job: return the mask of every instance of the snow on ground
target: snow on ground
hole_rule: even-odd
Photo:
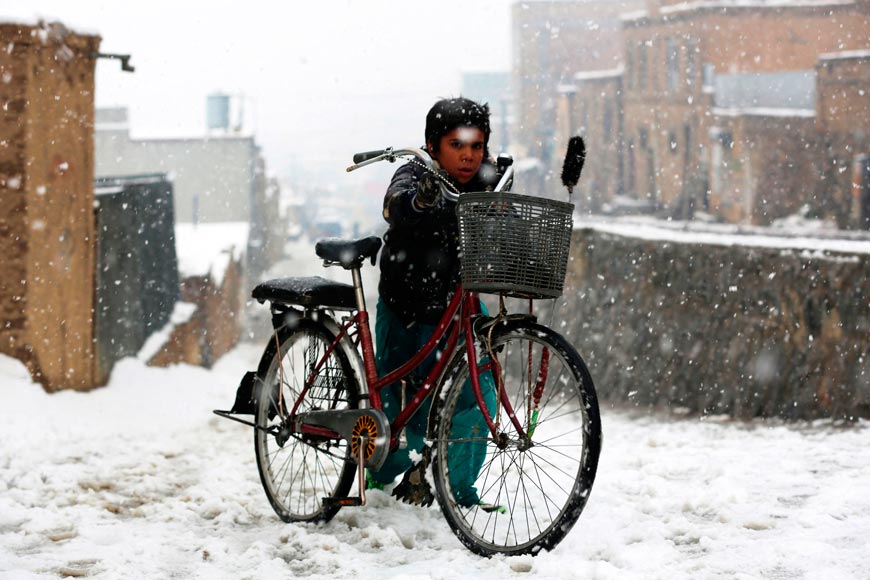
[[[283,524],[273,513],[258,481],[251,429],[211,415],[211,409],[230,407],[239,376],[257,363],[259,347],[244,344],[225,357],[211,370],[191,367],[149,368],[136,359],[125,359],[116,367],[109,386],[87,394],[66,392],[48,395],[30,381],[20,363],[0,355],[0,576],[4,580],[82,576],[101,579],[380,578],[580,578],[589,579],[710,578],[841,579],[870,578],[870,453],[866,424],[850,427],[668,418],[604,409],[605,443],[598,478],[586,510],[567,539],[552,552],[535,557],[481,559],[464,549],[450,531],[437,506],[427,509],[403,505],[381,492],[369,492],[369,506],[343,509],[330,524],[318,526]]]
[[[792,227],[767,228],[726,224],[707,224],[695,222],[669,222],[661,220],[632,216],[618,219],[591,217],[575,220],[575,228],[587,227],[618,236],[665,242],[727,246],[741,246],[787,250],[801,250],[808,256],[823,257],[827,252],[852,254],[870,254],[870,239],[865,232],[811,229],[798,222]]]

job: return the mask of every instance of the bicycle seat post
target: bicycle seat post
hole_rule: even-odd
[[[352,267],[351,269],[353,284],[357,306],[358,311],[362,312],[366,311],[366,307],[360,266]]]

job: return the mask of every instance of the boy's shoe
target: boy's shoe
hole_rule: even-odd
[[[370,471],[366,470],[366,490],[377,490],[384,491],[385,484],[381,482],[376,480],[372,475]]]
[[[392,495],[404,502],[415,505],[430,506],[434,500],[434,496],[428,483],[424,476],[425,468],[421,463],[406,472],[401,483],[396,486],[392,491]]]

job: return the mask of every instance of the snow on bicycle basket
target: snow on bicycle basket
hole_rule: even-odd
[[[504,192],[462,193],[456,205],[460,233],[462,282],[465,289],[480,292],[527,298],[557,298],[562,294],[568,258],[573,221],[573,204],[554,200]]]

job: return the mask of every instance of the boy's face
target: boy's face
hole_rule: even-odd
[[[439,152],[431,155],[448,174],[461,184],[468,183],[477,173],[483,160],[485,145],[485,133],[477,127],[459,127],[446,134],[441,138]],[[429,147],[431,154],[432,146],[430,142]]]

